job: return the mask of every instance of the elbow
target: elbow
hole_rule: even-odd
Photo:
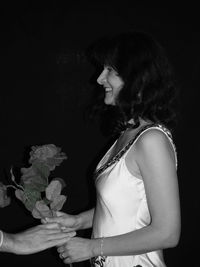
[[[180,235],[181,229],[179,222],[178,224],[172,225],[168,226],[170,225],[165,224],[164,227],[162,224],[162,227],[154,227],[155,233],[157,237],[158,244],[157,244],[160,249],[164,249],[176,247],[178,244],[180,239]]]
[[[165,220],[160,222],[160,221],[156,224],[154,220],[154,224],[152,220],[152,225],[157,233],[158,241],[159,244],[157,245],[162,249],[164,249],[176,247],[179,243],[181,232],[181,221],[180,216],[176,216],[175,218],[171,218],[170,220]]]
[[[163,244],[163,248],[165,249],[168,248],[172,248],[177,246],[179,242],[180,236],[181,235],[178,235],[177,233],[175,234],[171,236],[170,236],[164,240]]]
[[[176,247],[178,245],[180,238],[180,229],[178,226],[175,230],[171,231],[170,231],[166,234],[164,236],[162,240],[163,245],[163,249]]]

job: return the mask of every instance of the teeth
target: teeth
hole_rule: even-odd
[[[107,92],[112,91],[112,89],[110,88],[105,88],[106,93]]]

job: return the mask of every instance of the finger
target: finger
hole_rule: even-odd
[[[62,231],[66,233],[71,232],[75,232],[76,229],[74,228],[69,228],[61,226],[62,227],[60,227]]]
[[[53,233],[49,234],[49,235],[48,239],[51,240],[59,239],[63,238],[67,238],[68,240],[72,238],[74,235],[74,233],[67,233],[60,232],[56,233]]]
[[[54,235],[57,236],[55,235],[61,234],[65,234],[66,237],[68,233],[64,233],[59,229],[46,229],[42,230],[42,231],[40,235],[47,236],[48,237],[49,236],[50,237]]]
[[[74,262],[76,261],[72,261],[72,260],[68,255],[64,260],[63,258],[63,262],[66,264],[69,264]]]
[[[62,231],[63,234],[67,236],[72,238],[72,237],[76,236],[76,231],[64,232]]]
[[[58,223],[62,223],[63,219],[63,217],[61,216],[59,217],[55,217],[49,218],[47,216],[44,220],[48,223],[52,223],[57,222]]]
[[[42,225],[44,229],[61,229],[60,225],[56,222],[52,223],[54,222],[50,223],[47,223]]]
[[[68,253],[64,252],[62,253],[60,253],[59,256],[62,260],[64,260],[70,256],[66,254]]]
[[[62,259],[64,259],[64,255],[61,253],[60,252],[59,257]]]
[[[58,246],[59,246],[59,248],[69,241],[70,237],[66,237],[64,238],[53,240],[52,240],[47,243],[49,248],[51,247]]]
[[[41,223],[44,224],[48,223],[47,222],[46,219],[41,219]]]
[[[62,232],[66,234],[70,237],[72,237],[76,236],[76,231],[67,232],[63,231]]]
[[[61,245],[63,246],[58,247],[57,250],[57,251],[59,254],[65,251],[65,246]]]
[[[66,213],[58,211],[55,212],[57,217],[63,216],[67,214]]]

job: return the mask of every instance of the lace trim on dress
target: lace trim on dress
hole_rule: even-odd
[[[140,135],[142,132],[150,128],[155,128],[153,127],[159,128],[164,132],[166,133],[169,138],[174,149],[175,154],[176,158],[176,167],[177,165],[177,154],[175,145],[173,141],[171,132],[167,128],[160,124],[158,124],[152,123],[141,128],[139,132],[136,134],[134,138],[129,141],[127,145],[123,148],[114,156],[109,160],[101,166],[95,170],[94,175],[95,180],[102,172],[103,172],[109,167],[119,161],[124,154],[131,146]]]
[[[106,256],[96,256],[98,257],[91,258],[91,266],[98,267],[104,267],[105,265]]]

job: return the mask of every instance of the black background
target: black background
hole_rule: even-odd
[[[198,133],[199,121],[197,117],[198,112],[199,68],[199,51],[200,43],[198,23],[198,9],[192,1],[186,4],[176,1],[171,2],[161,1],[117,1],[67,1],[63,6],[35,4],[23,5],[19,3],[12,4],[5,4],[1,9],[1,46],[1,60],[0,119],[0,180],[7,184],[11,164],[17,167],[23,166],[26,149],[32,145],[54,143],[66,152],[68,159],[55,171],[55,175],[65,178],[67,186],[65,192],[68,197],[63,210],[69,213],[75,214],[94,205],[95,199],[95,193],[92,182],[91,171],[107,142],[106,138],[101,134],[97,122],[87,124],[82,114],[93,88],[89,82],[94,70],[83,56],[84,49],[92,42],[107,33],[131,29],[143,30],[152,34],[166,49],[173,66],[181,91],[181,118],[174,136],[178,152],[179,166],[178,171],[180,190],[182,217],[182,233],[179,245],[175,248],[166,250],[165,254],[166,262],[169,267],[178,266],[198,267],[198,257],[196,244],[198,236],[198,173],[199,146],[198,139]],[[21,266],[64,266],[54,248],[34,255],[23,256],[0,253],[0,267]],[[0,229],[9,232],[16,232],[38,223],[25,210],[19,202],[13,199],[10,206],[0,210]],[[79,235],[87,237],[91,235],[89,231],[80,231]],[[72,264],[74,266],[88,266],[88,262]]]

